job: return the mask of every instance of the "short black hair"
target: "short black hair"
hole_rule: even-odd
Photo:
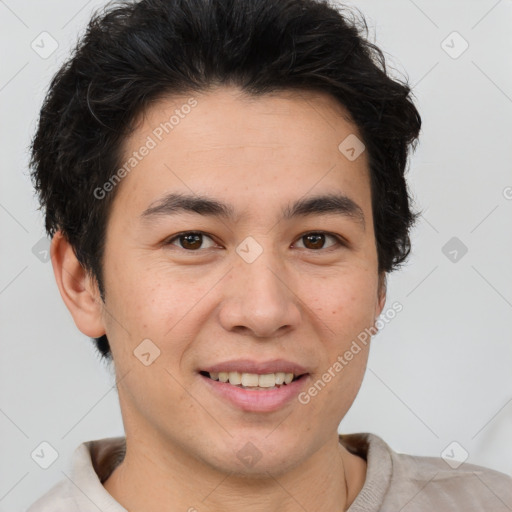
[[[363,16],[340,5],[331,5],[325,0],[143,0],[138,2],[113,2],[95,13],[69,59],[54,76],[40,113],[39,123],[31,145],[31,174],[45,217],[45,228],[51,238],[59,228],[73,248],[79,262],[97,280],[101,296],[105,300],[102,271],[102,260],[109,212],[116,189],[99,200],[94,192],[112,177],[121,164],[123,142],[134,127],[135,120],[156,100],[166,96],[207,91],[220,85],[234,85],[253,96],[283,90],[316,91],[330,94],[346,108],[361,134],[369,159],[372,203],[379,273],[391,272],[404,262],[410,251],[409,231],[419,214],[411,211],[409,194],[404,176],[410,147],[415,148],[421,125],[421,118],[411,98],[412,92],[406,81],[390,77],[382,50],[367,40],[368,28]],[[103,336],[95,339],[96,347],[106,360],[112,360],[108,338]]]

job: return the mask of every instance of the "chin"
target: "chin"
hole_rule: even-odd
[[[208,447],[217,446],[214,451],[210,449],[207,457],[204,451],[201,458],[216,470],[225,473],[233,473],[234,476],[267,479],[271,475],[275,477],[292,469],[299,464],[308,455],[303,440],[295,445],[290,439],[283,434],[279,435],[271,430],[266,429],[258,434],[252,429],[251,433],[243,434],[238,433],[232,437],[227,438],[224,445],[215,442],[208,443]]]

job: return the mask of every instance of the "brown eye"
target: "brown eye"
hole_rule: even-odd
[[[310,234],[303,237],[305,247],[309,249],[320,249],[322,248],[324,243],[325,243],[325,235],[321,234],[315,234]]]
[[[202,241],[202,235],[198,234],[186,234],[188,235],[183,235],[179,237],[180,242],[182,247],[186,249],[196,250],[201,247]]]
[[[206,248],[212,247],[214,244],[210,237],[199,232],[187,232],[176,236],[169,240],[168,240],[167,244],[172,245],[176,245],[181,248],[190,251],[197,251],[202,248],[205,249],[202,246],[206,240],[210,240],[210,244]]]
[[[302,236],[299,240],[303,241],[304,248],[312,250],[326,249],[325,244],[327,239],[329,238],[335,241],[326,247],[330,247],[337,244],[340,245],[340,241],[333,235],[331,235],[321,232],[313,232]]]

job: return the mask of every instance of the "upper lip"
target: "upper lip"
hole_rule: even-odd
[[[246,359],[238,359],[236,360],[224,361],[201,369],[199,370],[211,373],[236,371],[240,373],[267,374],[281,372],[288,373],[292,373],[297,376],[308,373],[304,367],[296,363],[281,359],[277,359],[258,362],[254,360]]]

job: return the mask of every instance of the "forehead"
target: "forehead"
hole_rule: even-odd
[[[344,151],[345,141],[358,141],[362,144],[358,128],[351,120],[347,110],[332,96],[314,91],[280,91],[257,96],[246,94],[237,88],[224,86],[207,93],[164,97],[153,103],[137,120],[135,129],[123,146],[123,165],[128,169],[121,183],[124,195],[142,210],[160,194],[171,191],[186,193],[230,194],[236,189],[239,207],[258,200],[258,195],[263,200],[295,199],[310,192],[320,193],[332,192],[335,186],[342,192],[368,199],[369,190],[367,157],[364,151],[355,159],[349,159]]]
[[[252,147],[264,144],[268,147],[284,148],[292,145],[298,155],[302,152],[297,142],[306,142],[305,149],[310,152],[313,148],[315,153],[322,151],[328,156],[339,152],[339,138],[354,134],[360,139],[359,129],[353,121],[347,109],[335,98],[327,93],[308,90],[279,90],[264,94],[252,95],[233,86],[220,86],[210,92],[185,94],[160,98],[150,104],[136,120],[134,133],[124,143],[125,148],[137,147],[148,134],[154,139],[157,145],[171,143],[170,139],[179,137],[181,142],[188,142],[187,150],[196,153],[221,149],[235,149],[239,146]],[[176,143],[175,150],[180,149]]]

